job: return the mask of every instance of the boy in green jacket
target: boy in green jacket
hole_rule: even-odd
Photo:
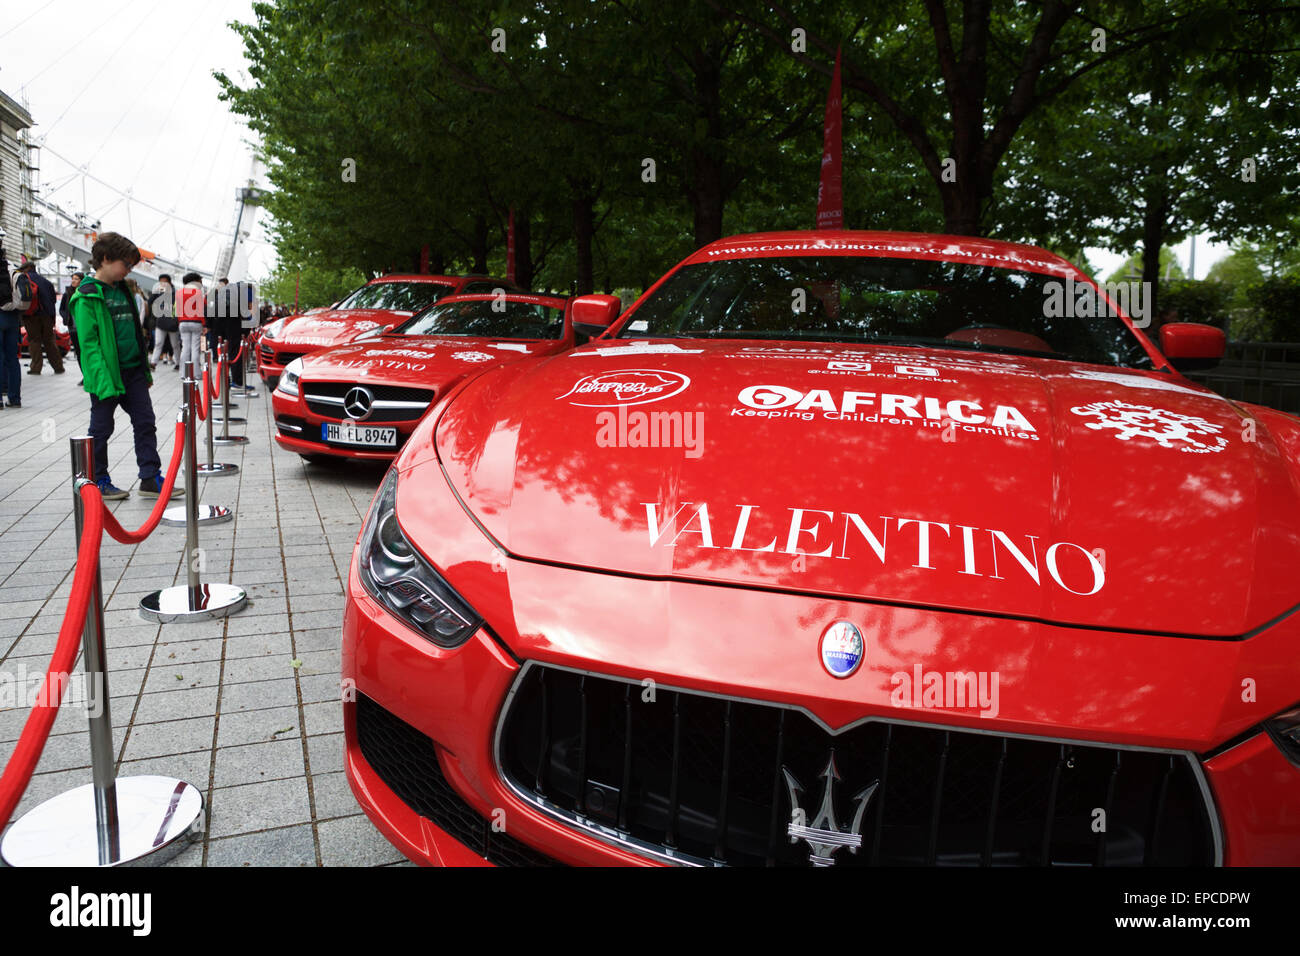
[[[162,488],[161,463],[157,448],[155,417],[149,391],[152,381],[147,358],[148,353],[135,302],[123,281],[141,257],[136,245],[118,233],[101,233],[92,245],[91,264],[95,274],[82,280],[72,298],[70,306],[77,333],[84,388],[91,396],[90,434],[94,440],[94,477],[104,499],[128,498],[128,492],[113,485],[108,472],[107,442],[114,430],[114,412],[119,405],[125,409],[133,425],[140,497],[158,498]],[[171,497],[183,493],[176,487]]]

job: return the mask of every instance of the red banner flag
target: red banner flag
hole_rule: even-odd
[[[837,55],[825,112],[824,133],[824,149],[821,162],[816,224],[817,229],[843,229],[842,164],[842,134],[841,63],[839,49]]]
[[[508,216],[507,249],[507,261],[506,278],[512,284],[516,282],[516,258],[515,241],[516,237],[514,215],[514,209],[510,208]]]

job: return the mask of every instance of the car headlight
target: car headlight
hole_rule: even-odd
[[[294,360],[284,367],[278,382],[277,389],[288,395],[299,396],[299,383],[303,370],[303,360],[299,358]]]
[[[276,339],[285,322],[284,318],[272,322],[263,327],[261,332],[262,338],[272,339]]]
[[[449,648],[463,644],[483,623],[482,619],[421,556],[405,537],[399,526],[395,509],[397,482],[397,470],[390,470],[370,510],[358,544],[358,572],[366,591],[403,622],[439,646]]]
[[[1300,706],[1296,706],[1266,721],[1264,725],[1270,736],[1291,762],[1300,767]]]

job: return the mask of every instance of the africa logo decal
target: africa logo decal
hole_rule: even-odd
[[[483,362],[493,360],[494,356],[483,352],[475,351],[463,351],[454,353],[452,357],[463,361],[476,362]]]
[[[1225,437],[1216,437],[1224,428],[1200,418],[1149,406],[1115,400],[1097,402],[1071,408],[1072,413],[1085,417],[1096,417],[1098,421],[1086,423],[1086,427],[1094,430],[1113,429],[1118,440],[1129,441],[1136,437],[1149,438],[1165,448],[1176,448],[1184,452],[1205,454],[1221,452],[1229,443]]]

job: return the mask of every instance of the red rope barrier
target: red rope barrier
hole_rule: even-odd
[[[231,365],[235,365],[243,357],[245,346],[245,342],[242,338],[240,341],[240,346],[238,351],[233,358],[228,359]]]
[[[154,531],[161,519],[169,501],[184,453],[184,422],[177,422],[173,452],[157,502],[145,523],[138,530],[127,532],[120,524],[112,513],[105,510],[102,521],[104,528],[113,539],[123,544],[135,544],[144,540]]]
[[[209,375],[209,370],[205,368],[202,375],[202,384],[200,390],[200,395],[197,409],[198,421],[206,421],[209,411],[210,402],[209,391],[210,386]]]
[[[78,551],[71,593],[50,664],[31,713],[0,779],[0,830],[6,826],[28,785],[42,753],[57,713],[65,683],[77,655],[89,605],[94,574],[98,566],[105,512],[98,488],[91,482],[81,487],[80,494],[85,507],[85,521]]]
[[[217,364],[217,371],[221,372],[221,362],[209,363],[207,368],[203,369],[204,382],[207,382],[208,395],[212,398],[221,398],[221,389],[217,387],[217,382],[222,378],[214,373],[211,376],[207,375],[213,364]],[[211,402],[207,407],[211,410]]]

